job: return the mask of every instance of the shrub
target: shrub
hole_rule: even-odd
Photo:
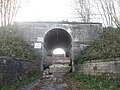
[[[27,44],[26,42],[16,35],[7,33],[3,33],[7,31],[2,31],[1,29],[0,33],[1,31],[0,38],[0,56],[7,56],[16,58],[20,58],[32,60],[36,60],[37,58],[34,51],[32,47]]]

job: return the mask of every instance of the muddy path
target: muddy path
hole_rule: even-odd
[[[55,61],[58,61],[49,66],[49,68],[44,70],[43,75],[44,76],[40,79],[39,79],[32,83],[28,85],[23,86],[22,88],[16,90],[87,90],[85,89],[84,89],[81,87],[80,86],[77,81],[76,81],[67,74],[66,73],[70,72],[71,66],[69,66],[70,62],[70,61],[71,60],[57,57],[51,59],[53,59],[54,60],[55,58]],[[56,60],[57,58],[59,60]]]
[[[18,90],[87,90],[89,89],[85,89],[80,86],[77,81],[76,81],[72,78],[70,76],[59,73],[55,73],[52,75],[47,75],[44,77],[40,79],[39,79],[32,83],[28,85],[26,85],[21,88],[17,89]]]

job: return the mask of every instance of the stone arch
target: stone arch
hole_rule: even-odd
[[[64,29],[60,28],[54,28],[50,30],[45,34],[44,39],[44,43],[49,51],[51,53],[54,49],[59,48],[61,48],[65,50],[66,54],[70,54],[69,53],[72,43],[72,38],[70,34]]]

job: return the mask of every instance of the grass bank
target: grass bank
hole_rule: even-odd
[[[32,47],[25,42],[23,38],[19,37],[19,36],[16,32],[12,31],[12,28],[11,28],[3,27],[5,28],[0,28],[0,56],[4,56],[18,58],[26,59],[31,60],[37,60],[37,57],[33,48],[34,47]]]
[[[72,73],[68,74],[80,83],[79,84],[79,85],[85,88],[88,88],[90,90],[120,90],[120,77],[119,79],[117,78],[112,78],[107,76],[109,75],[103,75],[105,74],[97,76],[91,75],[86,75],[82,73],[74,72]]]
[[[120,30],[119,30],[112,28],[104,28],[104,31],[101,36],[88,47],[84,50],[83,50],[75,61],[76,64],[83,63],[84,61],[91,60],[103,59],[103,60],[107,58],[113,58],[120,57]]]

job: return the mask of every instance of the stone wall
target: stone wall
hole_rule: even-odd
[[[33,62],[31,61],[18,59],[14,59],[9,57],[0,57],[0,86],[10,83],[18,79],[22,79],[21,78],[34,73],[40,70],[39,63],[37,61]]]
[[[92,42],[100,36],[102,32],[102,24],[100,23],[89,23],[73,22],[17,22],[15,23],[14,24],[14,30],[19,33],[21,37],[31,45],[34,46],[34,43],[38,42],[37,39],[37,37],[42,37],[43,39],[42,45],[43,43],[44,45],[44,37],[46,33],[50,30],[54,29],[55,28],[60,28],[65,30],[71,35],[72,39],[72,53],[73,51],[72,55],[76,57],[79,53],[82,50],[87,46],[89,46],[91,42]],[[39,50],[41,50],[40,48]]]
[[[86,74],[97,75],[95,74],[107,73],[120,74],[120,58],[114,58],[116,59],[112,58],[111,59],[97,60],[88,61],[84,62],[81,66],[80,64],[79,71],[80,72],[82,72]]]

